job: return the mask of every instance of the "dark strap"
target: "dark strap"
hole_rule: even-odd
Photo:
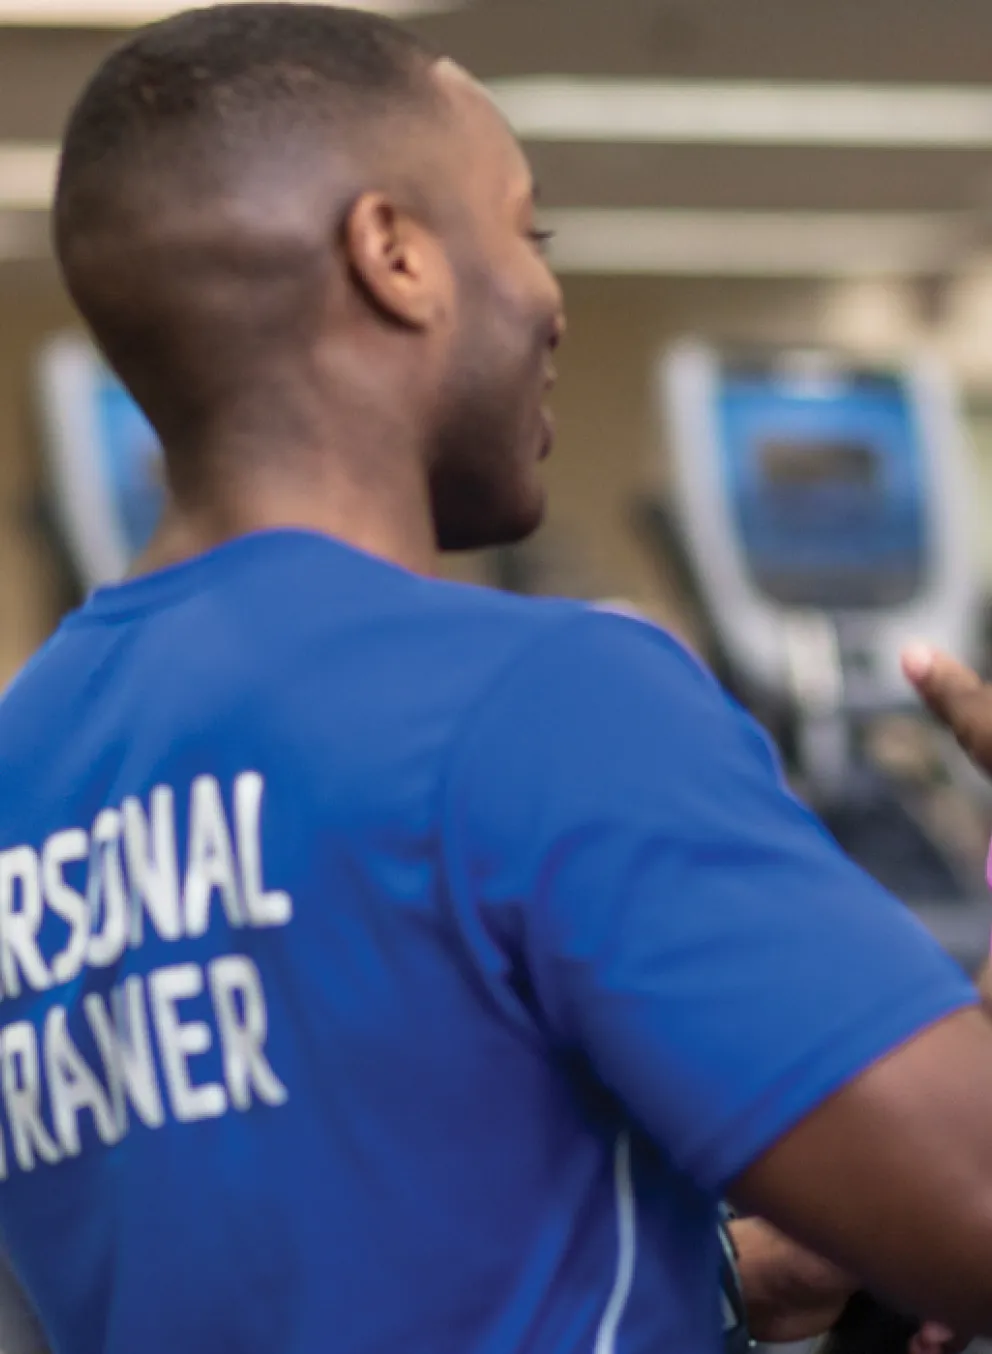
[[[727,1224],[732,1216],[730,1210],[723,1206],[720,1217],[719,1230],[721,1249],[720,1287],[721,1291],[721,1311],[723,1326],[724,1354],[746,1354],[753,1347],[747,1326],[746,1309],[737,1264],[737,1251]]]
[[[858,1292],[851,1298],[838,1321],[819,1346],[818,1354],[905,1354],[910,1340],[920,1330],[920,1322],[886,1307],[866,1292]]]

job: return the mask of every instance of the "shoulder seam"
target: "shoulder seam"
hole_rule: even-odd
[[[467,726],[485,705],[500,682],[509,675],[518,663],[572,626],[594,619],[615,622],[628,629],[646,632],[645,638],[660,639],[707,681],[715,683],[715,679],[705,663],[665,629],[646,620],[589,603],[577,603],[578,609],[545,628],[537,637],[529,637],[520,643],[485,682],[458,721],[446,750],[438,778],[438,798],[442,799],[452,771],[452,767]]]

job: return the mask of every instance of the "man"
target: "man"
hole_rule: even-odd
[[[65,140],[54,224],[65,280],[100,344],[161,434],[175,510],[136,578],[94,596],[29,666],[0,705],[0,1123],[4,1153],[0,1229],[55,1347],[64,1354],[202,1351],[368,1354],[622,1354],[719,1349],[717,1198],[727,1194],[904,1305],[966,1329],[992,1329],[992,1032],[967,981],[900,907],[853,867],[785,788],[764,739],[678,644],[649,626],[566,602],[532,602],[434,581],[436,551],[519,539],[541,520],[553,352],[563,332],[561,293],[542,256],[529,172],[521,151],[479,85],[383,20],[327,7],[262,5],[196,12],[144,31],[107,60],[74,111]]]

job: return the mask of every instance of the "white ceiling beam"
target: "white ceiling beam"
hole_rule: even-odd
[[[935,275],[958,265],[980,242],[972,217],[956,213],[716,212],[663,209],[654,210],[566,209],[542,213],[542,221],[557,232],[551,251],[551,263],[561,274],[776,277],[898,277]]]
[[[521,138],[538,141],[805,146],[970,149],[992,148],[992,91],[986,88],[943,86],[881,86],[852,84],[719,82],[699,80],[642,81],[568,77],[545,77],[494,81],[488,88]]]
[[[45,143],[0,143],[0,210],[15,211],[47,210],[52,202],[59,152],[57,145]]]

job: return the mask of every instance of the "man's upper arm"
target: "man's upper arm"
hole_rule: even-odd
[[[744,1172],[735,1185],[735,1197],[817,1251],[858,1275],[867,1285],[908,1313],[947,1321],[967,1333],[992,1334],[992,1056],[992,1025],[979,1010],[965,1010],[936,1023],[874,1064],[805,1117]]]
[[[703,1188],[721,1189],[812,1109],[871,1063],[923,1028],[973,1000],[972,987],[902,908],[844,858],[810,814],[787,793],[764,737],[673,640],[650,626],[590,613],[564,625],[516,665],[475,713],[457,748],[447,787],[445,845],[452,891],[470,934],[484,936],[525,967],[541,1027],[554,1042],[580,1052],[628,1111]]]
[[[982,970],[978,980],[978,989],[983,1009],[988,1018],[992,1018],[992,962],[988,962]]]

